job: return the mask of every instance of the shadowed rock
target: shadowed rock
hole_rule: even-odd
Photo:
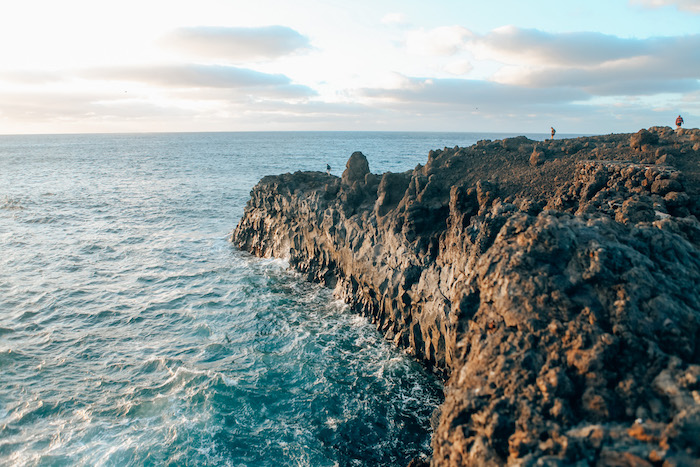
[[[640,150],[646,145],[650,145],[657,144],[659,140],[659,135],[655,132],[653,132],[643,129],[638,132],[634,134],[630,137],[630,147]]]
[[[364,183],[365,176],[370,173],[368,161],[364,155],[360,152],[356,152],[351,155],[348,161],[345,169],[342,175],[342,183],[347,186],[351,187],[356,184],[360,183]]]

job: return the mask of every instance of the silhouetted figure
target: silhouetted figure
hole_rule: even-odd
[[[331,167],[328,163],[327,166],[326,171],[329,176],[331,173]]]
[[[554,138],[556,131],[553,127],[549,127],[551,128],[551,139],[555,139]]]
[[[675,124],[676,122],[677,129],[680,129],[682,124],[684,123],[684,121],[680,114],[677,116]]]

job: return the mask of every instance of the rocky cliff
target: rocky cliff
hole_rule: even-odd
[[[700,131],[656,127],[636,133],[539,142],[522,137],[479,142],[471,147],[431,151],[426,164],[406,173],[372,174],[362,153],[353,153],[341,178],[314,172],[264,177],[252,191],[246,210],[231,239],[236,245],[259,256],[283,257],[311,280],[329,285],[358,311],[369,317],[383,335],[408,351],[445,379],[445,399],[433,437],[432,465],[698,465],[700,458],[700,222]]]

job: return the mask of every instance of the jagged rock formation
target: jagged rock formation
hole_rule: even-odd
[[[362,153],[353,153],[341,178],[313,172],[264,177],[256,187],[231,240],[256,255],[284,257],[311,280],[328,284],[357,310],[369,317],[386,338],[405,348],[445,379],[446,397],[433,438],[433,465],[697,465],[700,460],[700,222],[700,131],[657,127],[631,134],[536,142],[523,137],[477,143],[471,147],[431,151],[426,165],[404,173],[372,174]]]

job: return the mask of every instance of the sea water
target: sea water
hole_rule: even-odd
[[[0,136],[0,465],[175,465],[292,466],[401,465],[430,450],[431,415],[443,397],[439,381],[381,337],[367,320],[354,314],[325,288],[306,282],[281,260],[259,259],[236,249],[227,239],[243,212],[251,188],[263,175],[331,168],[334,175],[340,175],[351,152],[363,151],[374,173],[407,171],[426,161],[430,149],[467,145],[497,135],[446,133],[261,132],[235,133]]]

